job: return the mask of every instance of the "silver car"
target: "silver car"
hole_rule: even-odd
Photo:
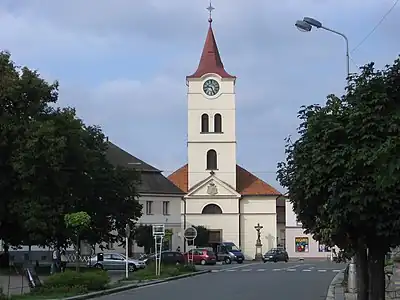
[[[97,255],[91,257],[88,263],[88,266],[106,270],[125,270],[126,266],[126,259],[125,255],[118,253],[103,253],[103,260],[98,260],[99,256]],[[129,258],[128,259],[128,268],[129,272],[133,272],[138,269],[142,269],[146,267],[146,262]]]

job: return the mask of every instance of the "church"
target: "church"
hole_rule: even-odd
[[[280,244],[285,245],[285,203],[279,204],[280,192],[241,166],[237,164],[236,153],[237,144],[236,133],[236,116],[235,85],[237,78],[226,71],[219,52],[213,30],[211,17],[210,15],[208,32],[198,67],[194,73],[186,77],[187,84],[188,118],[187,141],[188,162],[183,166],[167,177],[185,193],[182,203],[182,223],[184,228],[201,225],[206,227],[210,232],[210,243],[232,242],[240,248],[247,259],[255,258],[257,234],[255,227],[258,223],[262,226],[261,233],[261,240],[264,252]]]

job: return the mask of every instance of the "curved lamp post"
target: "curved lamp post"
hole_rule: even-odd
[[[340,36],[345,40],[346,46],[346,65],[347,77],[349,77],[350,73],[350,69],[349,67],[350,63],[349,50],[349,44],[348,39],[345,34],[323,26],[321,22],[312,18],[308,17],[304,17],[303,20],[297,20],[295,24],[296,28],[303,32],[310,32],[312,29],[314,27],[318,29],[323,29],[327,31],[331,32]]]

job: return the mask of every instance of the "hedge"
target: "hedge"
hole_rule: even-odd
[[[110,279],[106,271],[100,270],[95,270],[88,272],[79,272],[67,270],[62,273],[57,273],[48,277],[38,291],[43,292],[43,291],[66,292],[76,291],[80,293],[102,290],[105,289],[110,280]]]

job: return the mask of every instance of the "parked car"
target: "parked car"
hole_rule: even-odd
[[[106,270],[124,270],[126,267],[126,258],[124,254],[118,253],[99,253],[96,255],[91,257],[88,263],[88,266]],[[138,269],[142,269],[146,267],[145,262],[139,260],[128,258],[128,268],[129,272],[133,272]]]
[[[268,261],[276,262],[281,261],[285,261],[286,263],[289,259],[289,257],[287,251],[282,248],[273,248],[264,254],[263,259],[264,263]]]
[[[179,252],[175,251],[162,251],[161,254],[161,263],[166,264],[183,264],[185,263],[185,259],[183,254]],[[156,256],[153,252],[153,254],[148,255],[143,261],[147,264],[156,260]]]
[[[224,242],[216,245],[216,252],[217,260],[225,262],[227,264],[231,264],[233,260],[234,261],[235,261],[239,264],[243,263],[244,259],[244,256],[240,249],[232,242]]]
[[[198,248],[196,249],[192,249],[185,253],[184,252],[185,261],[188,262],[192,257],[194,263],[196,264],[207,265],[207,264],[214,265],[216,264],[216,256],[214,252],[208,249],[204,248]]]

